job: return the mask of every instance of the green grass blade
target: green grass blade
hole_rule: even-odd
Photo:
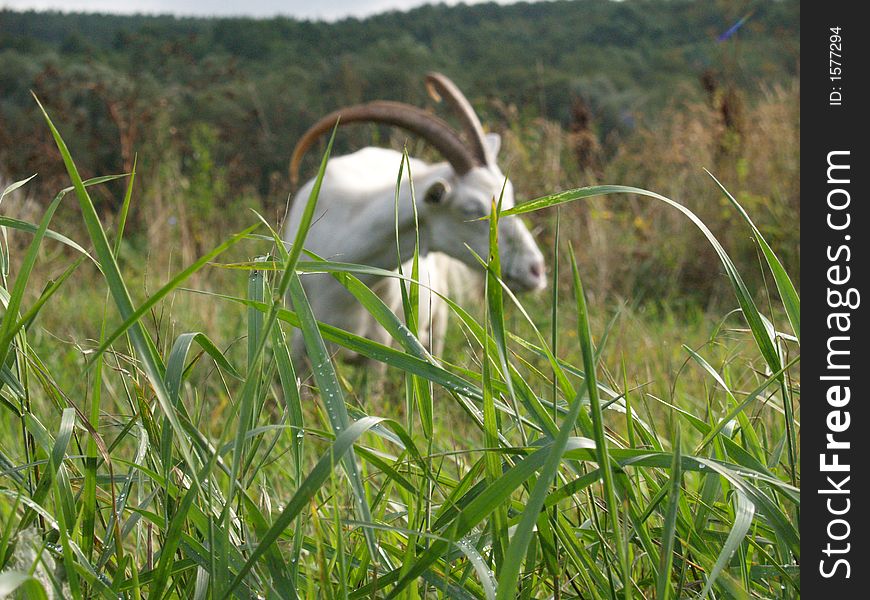
[[[680,503],[682,474],[681,439],[679,426],[677,426],[673,446],[673,462],[670,472],[670,480],[669,501],[662,529],[662,541],[656,589],[656,600],[668,600],[672,592],[670,581],[676,532],[678,511]]]
[[[649,197],[660,201],[684,214],[703,234],[716,252],[732,285],[744,315],[761,352],[771,369],[777,370],[781,367],[779,354],[750,293],[734,264],[715,236],[697,215],[679,203],[657,193],[635,187],[612,185],[602,185],[575,189],[535,199],[518,205],[504,212],[504,216],[527,213],[570,202],[608,194],[632,194]]]
[[[181,398],[181,387],[185,376],[189,371],[190,367],[186,364],[187,357],[193,344],[198,344],[203,351],[211,357],[218,366],[235,379],[244,380],[243,376],[235,369],[220,350],[205,334],[198,332],[190,332],[179,335],[173,345],[166,363],[166,387],[175,411],[184,411],[179,405]],[[167,422],[162,432],[160,451],[161,463],[165,469],[169,469],[173,462],[171,457],[173,432],[171,425]]]
[[[447,389],[469,397],[475,400],[482,400],[482,392],[476,385],[444,368],[401,351],[369,340],[328,324],[315,322],[323,339],[377,361],[383,362],[400,370],[411,372]],[[236,297],[208,292],[197,292],[243,305],[254,306],[263,311],[268,311],[271,307],[263,303],[257,303]],[[301,317],[296,313],[286,309],[277,309],[278,319],[296,327],[301,327]]]
[[[0,195],[0,203],[2,203],[2,200],[8,195],[25,185],[32,180],[38,175],[35,174],[25,179],[14,182],[6,187]]]
[[[272,525],[227,589],[223,591],[222,598],[227,599],[238,586],[260,558],[277,540],[280,535],[293,521],[330,476],[335,465],[343,460],[351,450],[354,443],[361,435],[385,419],[374,417],[366,417],[355,422],[337,436],[335,441],[321,458],[288,502],[281,514]]]
[[[797,339],[800,343],[800,298],[795,287],[782,264],[748,214],[732,195],[713,174],[707,171],[709,175],[747,223],[752,230],[753,234],[760,246],[773,276],[788,318]]]
[[[176,275],[154,293],[136,309],[132,311],[129,315],[113,332],[108,335],[94,352],[89,359],[89,364],[93,364],[120,337],[133,327],[156,305],[168,295],[179,288],[184,282],[221,254],[228,250],[242,240],[251,232],[257,229],[258,225],[252,225],[241,232],[232,236]]]
[[[0,364],[5,364],[13,338],[19,329],[15,326],[19,323],[19,309],[21,305],[30,275],[35,265],[40,247],[50,222],[64,195],[58,194],[49,206],[43,217],[19,269],[0,325]]]
[[[555,439],[548,449],[546,460],[524,508],[522,518],[511,539],[499,577],[497,596],[498,600],[515,597],[519,572],[539,514],[543,507],[550,486],[555,477],[568,443],[569,437],[576,424],[582,404],[581,398],[587,387],[586,382],[573,400]]]
[[[13,338],[21,329],[28,330],[41,310],[52,296],[58,291],[82,263],[85,259],[81,256],[72,263],[55,279],[49,281],[36,301],[22,314],[20,319],[13,326],[9,334]],[[0,340],[0,347],[4,342]]]
[[[628,574],[629,570],[627,553],[625,553],[619,517],[619,505],[617,501],[614,478],[604,426],[604,418],[596,381],[596,353],[593,346],[589,326],[587,304],[573,248],[570,253],[574,285],[575,298],[577,305],[577,328],[586,378],[584,384],[589,396],[593,434],[596,445],[599,467],[602,474],[602,479],[613,544],[616,549],[617,557],[623,568],[623,574]],[[630,596],[630,579],[624,582],[626,598]]]
[[[514,412],[517,416],[516,421],[523,444],[527,444],[528,440],[519,415],[517,396],[512,383],[509,364],[508,336],[506,330],[503,295],[500,281],[502,276],[498,241],[498,228],[499,214],[504,194],[504,186],[497,203],[493,201],[491,207],[491,216],[489,220],[489,259],[486,274],[487,279],[486,292],[488,315],[493,340],[498,353],[498,363],[501,369],[501,376],[507,387],[508,393]]]
[[[290,440],[293,463],[293,480],[296,485],[300,485],[303,479],[304,443],[305,426],[298,380],[291,358],[287,339],[281,327],[274,327],[273,332],[273,340],[272,344],[277,366],[290,428]],[[293,590],[297,589],[299,585],[298,581],[299,565],[302,552],[303,538],[303,519],[298,519],[294,533],[290,564],[289,577]]]
[[[550,455],[551,444],[547,444],[521,460],[517,461],[515,465],[505,470],[499,480],[486,486],[481,490],[471,490],[468,494],[474,496],[466,503],[459,502],[463,508],[444,514],[450,517],[442,526],[437,521],[433,527],[441,529],[448,539],[458,540],[465,536],[499,506],[539,469],[543,466]],[[394,588],[387,597],[394,598],[408,585],[432,565],[446,552],[447,543],[436,542],[426,551],[417,557],[410,569],[400,576],[398,569],[378,578],[379,587],[397,581]],[[593,441],[583,438],[572,438],[567,443],[566,452],[579,447],[590,447],[594,445]],[[372,591],[368,589],[362,589],[350,597],[359,598]]]
[[[290,281],[289,291],[291,300],[297,312],[303,337],[315,380],[320,391],[320,396],[325,406],[330,423],[336,436],[350,427],[351,423],[345,403],[344,394],[310,306],[298,276],[294,275]],[[363,521],[372,521],[364,486],[354,454],[352,449],[342,461],[351,483],[358,508]],[[366,530],[368,544],[372,560],[379,555],[374,537],[370,530]]]
[[[45,237],[59,242],[80,253],[94,262],[96,262],[84,248],[69,238],[55,231],[49,229],[45,231]],[[0,219],[0,226],[4,227],[8,227],[29,233],[35,233],[39,230],[39,226],[18,219],[2,216]]]
[[[331,154],[336,132],[339,126],[338,121],[333,130],[325,151],[311,192],[308,199],[295,236],[284,265],[284,271],[277,290],[278,295],[282,298],[289,288],[291,279],[295,272],[296,265],[303,251],[305,239],[311,226],[316,206],[326,169],[327,163]]]
[[[745,494],[738,490],[736,496],[735,520],[721,551],[713,567],[708,575],[706,584],[700,596],[701,600],[707,597],[718,577],[723,571],[734,554],[746,536],[752,523],[755,512],[755,506]]]
[[[122,242],[132,198],[132,193],[136,175],[136,169],[138,162],[138,155],[135,154],[132,167],[127,184],[124,197],[119,214],[114,249],[114,254],[117,256],[120,251],[120,246]]]
[[[37,99],[36,99],[61,155],[76,192],[84,221],[110,291],[122,318],[127,319],[135,312],[132,300],[93,204],[66,145],[51,119]],[[173,409],[163,381],[164,368],[151,339],[138,320],[129,329],[131,339],[160,406],[175,430],[186,462],[193,472],[199,471],[196,467],[199,463],[194,456],[189,441],[179,420]],[[198,482],[194,480],[194,485],[199,486]]]

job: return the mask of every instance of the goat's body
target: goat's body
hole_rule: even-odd
[[[411,256],[414,244],[415,212],[410,200],[411,196],[407,173],[403,175],[397,208],[395,186],[403,155],[392,150],[370,147],[351,154],[330,160],[325,173],[311,227],[305,243],[305,248],[328,260],[357,263],[387,269],[395,268],[396,262],[396,232],[397,226],[403,258]],[[424,189],[427,181],[451,172],[447,163],[431,164],[410,158],[411,172],[416,189]],[[285,239],[291,241],[300,223],[303,212],[314,183],[310,181],[299,190],[288,217]],[[428,239],[421,227],[421,253],[428,252]],[[393,252],[384,252],[391,247]]]
[[[327,166],[319,196],[334,201],[318,203],[305,245],[306,249],[328,260],[359,264],[393,270],[396,264],[396,219],[395,184],[403,155],[392,150],[370,147],[349,155],[332,159]],[[438,252],[429,252],[425,232],[421,228],[419,272],[420,290],[418,326],[420,341],[436,355],[442,353],[448,309],[441,297],[459,291],[455,274],[469,271],[458,261]],[[330,274],[313,273],[302,276],[303,285],[314,315],[318,320],[384,344],[390,343],[389,335],[344,287]],[[403,258],[412,258],[415,236],[414,213],[408,180],[404,175],[399,197],[398,218],[399,239]],[[403,312],[399,279],[359,275],[400,318]],[[416,189],[423,189],[426,181],[449,173],[450,167],[443,163],[434,165],[410,158],[410,170]],[[284,239],[292,242],[314,182],[308,182],[297,194],[288,216]],[[302,337],[295,331],[293,339],[293,358],[301,361],[305,354]],[[411,276],[410,260],[403,267],[404,276]],[[392,252],[384,252],[383,248],[392,248]]]
[[[450,276],[451,268],[465,268],[457,261],[439,252],[431,252],[419,259],[419,288],[418,335],[420,341],[433,355],[440,356],[443,352],[448,314],[448,306],[442,297],[453,297],[462,289]],[[373,288],[378,295],[393,312],[400,316],[404,314],[402,300],[400,279],[395,278],[385,278]],[[390,344],[389,336],[371,315],[366,314],[366,337],[384,344]],[[410,277],[412,266],[410,261],[403,265],[403,274]]]
[[[442,355],[448,315],[448,307],[443,297],[453,298],[467,287],[455,277],[459,273],[471,273],[464,264],[441,253],[433,252],[419,258],[419,289],[418,339],[434,356]],[[318,320],[385,345],[390,345],[391,341],[389,334],[359,303],[344,287],[328,274],[306,274],[301,278],[314,315]],[[404,313],[399,278],[384,278],[371,285],[372,289],[389,308],[401,318]],[[294,361],[301,361],[305,355],[304,343],[297,330],[293,335],[292,344]],[[410,261],[403,265],[403,271],[406,277],[410,276],[412,266]],[[344,359],[355,361],[360,358],[356,354],[345,351]]]
[[[348,193],[348,205],[368,205],[372,198],[385,193],[394,195],[396,178],[402,164],[403,154],[394,150],[376,147],[366,147],[351,154],[331,158],[327,166],[323,188]],[[416,178],[423,178],[435,171],[443,172],[449,169],[447,163],[431,164],[409,156],[412,175]],[[393,176],[392,183],[389,178],[391,173]],[[407,176],[407,165],[404,170]]]
[[[436,356],[442,354],[448,310],[442,296],[456,297],[457,288],[467,287],[471,269],[481,272],[479,260],[490,252],[490,216],[497,200],[504,210],[514,206],[513,187],[495,162],[501,142],[498,134],[485,134],[472,106],[455,85],[442,74],[430,73],[425,81],[433,97],[446,99],[461,124],[465,139],[445,122],[426,111],[403,103],[379,101],[342,108],[316,121],[298,141],[290,160],[291,179],[296,180],[301,158],[315,140],[342,125],[353,123],[377,123],[399,127],[428,141],[448,161],[431,164],[411,157],[398,179],[404,156],[396,151],[371,147],[328,161],[305,246],[307,250],[328,260],[393,270],[399,261],[410,261],[417,247],[420,256],[418,337]],[[328,273],[303,275],[302,283],[316,319],[382,343],[390,341],[387,333],[340,283]],[[523,221],[515,215],[498,219],[498,235],[503,281],[513,290],[537,290],[545,286],[544,259]],[[396,277],[364,272],[358,278],[378,294],[385,304],[401,317],[403,312],[400,282]],[[294,240],[315,181],[311,180],[298,191],[285,227],[285,241]],[[301,360],[306,352],[298,332],[293,339],[293,357]],[[405,263],[403,273],[410,276],[411,266]]]

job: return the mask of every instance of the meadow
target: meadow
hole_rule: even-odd
[[[333,23],[272,19],[195,19],[0,11],[0,366],[0,598],[638,598],[800,598],[800,113],[799,4],[790,0],[753,3],[634,0],[434,6]],[[422,74],[434,68],[457,77],[489,128],[503,137],[500,165],[516,186],[518,207],[547,257],[549,287],[541,293],[514,296],[502,286],[496,240],[468,294],[453,296],[445,355],[434,357],[417,339],[417,322],[392,314],[354,278],[365,269],[318,260],[276,240],[290,190],[286,165],[293,143],[315,118],[334,107],[382,97],[426,105]],[[314,321],[299,283],[311,270],[332,272],[396,340],[389,348]],[[372,143],[438,160],[427,145],[386,130],[362,127],[339,134],[332,156]],[[288,340],[299,329],[318,369],[310,373],[290,359]],[[386,375],[332,358],[334,344],[386,365]],[[324,143],[305,165],[306,177],[317,176],[330,152]],[[420,287],[406,278],[403,315],[414,315]]]
[[[168,161],[146,172],[83,179],[50,114],[43,116],[71,184],[51,200],[26,193],[33,181],[10,185],[0,204],[3,230],[0,423],[0,596],[150,598],[799,598],[800,332],[797,142],[797,83],[768,89],[747,110],[740,130],[725,125],[715,102],[674,107],[592,168],[571,167],[584,138],[546,121],[515,118],[503,133],[509,173],[525,201],[509,212],[528,218],[548,256],[550,287],[540,295],[513,297],[501,284],[496,244],[479,285],[484,293],[454,303],[445,357],[432,357],[416,340],[416,323],[395,317],[343,267],[304,255],[300,239],[288,247],[276,241],[280,209],[246,197],[220,210],[195,210],[186,200],[220,192],[220,177],[207,162],[208,136],[204,136],[200,176],[180,177]],[[389,348],[313,321],[298,279],[311,270],[332,271],[396,339]],[[326,341],[387,364],[386,381],[329,356]],[[292,328],[302,329],[308,353],[321,368],[299,380],[287,346]],[[114,213],[96,209],[93,193],[122,190]],[[414,314],[418,286],[408,279],[405,314]]]

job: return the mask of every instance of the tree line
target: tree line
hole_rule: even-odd
[[[129,171],[136,153],[153,161],[176,159],[181,171],[218,173],[226,192],[287,195],[287,160],[297,138],[317,117],[339,106],[379,98],[427,104],[421,76],[432,69],[445,72],[459,84],[491,127],[510,127],[513,122],[545,117],[571,131],[580,112],[605,153],[631,132],[638,118],[653,119],[658,110],[682,98],[703,98],[710,77],[718,77],[751,95],[760,82],[786,81],[799,73],[799,1],[793,0],[738,2],[719,0],[582,0],[511,4],[436,5],[335,22],[302,21],[289,18],[255,19],[227,18],[215,19],[0,11],[0,175],[19,178],[39,171],[41,184],[55,189],[63,179],[63,168],[30,94],[36,93],[61,126],[86,175]],[[369,141],[374,133],[368,129],[341,136],[339,151]],[[747,14],[744,26],[726,38],[722,35]]]

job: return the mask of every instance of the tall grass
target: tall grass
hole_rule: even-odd
[[[525,307],[501,282],[495,222],[486,267],[486,304],[480,319],[451,301],[453,324],[463,340],[445,357],[432,357],[415,336],[416,323],[396,317],[358,278],[368,267],[329,262],[303,253],[305,226],[288,249],[261,218],[169,278],[167,283],[137,302],[119,256],[125,227],[107,232],[88,194],[106,178],[82,181],[68,148],[45,114],[74,186],[57,195],[38,224],[3,218],[0,226],[32,235],[23,259],[13,262],[4,249],[0,365],[0,597],[225,598],[235,597],[418,598],[794,598],[799,596],[798,488],[799,300],[794,285],[771,247],[736,200],[720,190],[756,241],[777,289],[750,289],[739,267],[703,221],[681,204],[653,192],[614,185],[577,189],[536,199],[501,214],[523,215],[602,196],[660,203],[695,227],[717,255],[734,307],[702,347],[675,348],[684,364],[673,371],[653,373],[672,393],[661,397],[628,381],[638,346],[624,341],[616,364],[607,345],[619,334],[619,316],[595,329],[581,266],[571,248],[554,247],[569,257],[570,296],[556,284],[546,306]],[[79,381],[71,383],[47,366],[45,352],[63,351],[62,340],[32,342],[46,311],[65,312],[57,292],[76,284],[76,271],[85,261],[97,264],[102,283],[92,296],[107,300],[99,330],[80,344]],[[332,273],[391,334],[396,345],[384,346],[315,320],[299,278],[312,271]],[[159,319],[161,309],[177,297],[239,318],[235,340],[225,341]],[[356,374],[331,359],[332,343],[387,366],[390,378],[381,397],[370,396]],[[48,246],[59,243],[79,254],[53,281],[34,291],[33,269]],[[54,213],[70,191],[76,196],[89,242],[75,242],[50,228]],[[248,273],[248,285],[219,291],[186,287],[208,266]],[[290,329],[301,329],[312,367],[311,378],[289,356]],[[415,272],[403,275],[405,315],[417,315]],[[700,385],[687,390],[679,381],[686,370],[694,370]],[[257,260],[216,262],[236,250]],[[123,206],[134,200],[132,173]],[[307,201],[310,212],[317,201],[317,186]]]

